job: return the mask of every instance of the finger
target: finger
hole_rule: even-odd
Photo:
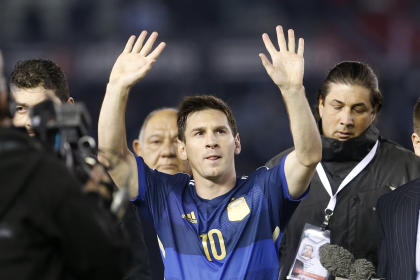
[[[303,56],[304,52],[304,40],[303,38],[299,38],[298,47],[298,55]]]
[[[289,52],[293,52],[294,54],[295,50],[295,40],[294,31],[293,29],[289,29],[288,32],[288,50]]]
[[[261,61],[263,65],[267,72],[268,73],[270,73],[272,69],[272,67],[273,67],[271,63],[265,54],[261,53],[260,52],[259,56],[261,59]]]
[[[123,51],[123,53],[127,53],[131,51],[135,38],[136,38],[135,35],[131,35],[128,40]]]
[[[154,65],[155,60],[149,60],[148,62],[135,73],[134,74],[132,80],[133,78],[133,83],[137,82],[139,80],[144,77],[147,73],[152,67],[153,63]]]
[[[270,54],[272,56],[274,56],[277,51],[269,37],[265,32],[262,36],[263,41],[267,50]]]
[[[146,38],[147,34],[147,31],[143,30],[140,34],[134,46],[132,51],[136,53],[140,52],[141,49],[145,38]]]
[[[144,73],[146,73],[151,69],[153,64],[154,64],[156,60],[152,59],[153,60],[148,61],[148,63],[142,67],[143,68],[139,70],[141,71],[142,69]]]
[[[147,57],[153,59],[157,59],[160,55],[166,46],[166,43],[165,42],[161,42]]]
[[[283,29],[281,25],[280,25],[276,27],[277,37],[279,47],[280,51],[287,51],[286,42],[284,35]]]
[[[151,49],[153,45],[157,38],[158,34],[157,32],[153,32],[148,39],[139,53],[140,55],[147,56]]]

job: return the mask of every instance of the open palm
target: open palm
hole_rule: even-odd
[[[295,50],[295,41],[294,32],[291,28],[288,32],[288,46],[286,46],[286,42],[283,31],[282,26],[277,26],[276,28],[279,50],[276,49],[269,37],[265,32],[262,37],[265,46],[271,57],[271,63],[265,54],[261,53],[259,54],[263,65],[274,83],[282,89],[287,89],[293,87],[299,87],[303,85],[304,62],[303,54],[304,48],[304,42],[301,37],[299,40],[297,53]]]
[[[131,87],[138,81],[145,76],[146,73],[150,70],[152,65],[162,52],[166,45],[163,41],[151,52],[153,45],[156,40],[158,35],[156,31],[152,33],[144,45],[142,45],[147,35],[147,31],[142,31],[137,40],[134,35],[129,38],[123,51],[117,59],[110,74],[110,83],[117,83],[124,86]]]

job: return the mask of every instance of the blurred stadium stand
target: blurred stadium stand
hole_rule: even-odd
[[[96,123],[109,72],[115,59],[122,49],[129,34],[137,34],[143,29],[160,31],[160,40],[167,41],[167,48],[149,75],[133,90],[127,113],[127,130],[129,142],[135,137],[146,114],[157,107],[177,105],[184,95],[213,94],[223,98],[231,105],[237,117],[243,148],[237,162],[239,174],[248,173],[291,144],[291,139],[285,110],[278,91],[265,73],[258,56],[264,48],[260,35],[266,31],[274,38],[274,27],[278,24],[295,29],[296,35],[305,38],[305,84],[308,97],[313,104],[317,89],[329,68],[341,60],[359,60],[369,63],[380,77],[380,88],[385,98],[385,103],[377,124],[383,135],[411,149],[410,136],[412,124],[411,111],[416,99],[420,97],[420,0],[267,0],[215,0],[211,1],[171,0],[88,0],[0,0],[0,47],[3,51],[6,63],[6,73],[10,73],[14,64],[19,60],[38,57],[52,59],[63,68],[69,79],[72,95],[79,101],[85,101]],[[91,133],[96,136],[96,124]]]

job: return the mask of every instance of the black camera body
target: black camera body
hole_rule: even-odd
[[[47,151],[54,152],[59,158],[63,160],[69,170],[73,172],[79,180],[83,183],[87,180],[92,166],[97,163],[96,158],[96,144],[93,138],[87,135],[91,122],[90,116],[84,104],[83,103],[69,104],[55,104],[52,100],[48,99],[31,108],[29,112],[32,126],[36,135],[44,146]]]
[[[91,119],[86,107],[83,103],[68,104],[56,104],[52,100],[48,99],[31,108],[29,113],[32,127],[36,135],[44,146],[46,150],[55,153],[58,158],[62,159],[69,170],[83,185],[89,179],[92,169],[95,165],[100,164],[97,159],[97,149],[95,140],[87,134],[91,123]],[[111,210],[118,218],[122,218],[125,212],[128,200],[128,186],[118,190],[111,179],[111,183],[102,182],[108,189],[112,196],[109,202]]]

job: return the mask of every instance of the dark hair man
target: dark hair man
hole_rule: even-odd
[[[15,113],[13,119],[13,125],[17,127],[24,127],[27,129],[29,136],[34,136],[35,134],[31,126],[29,115],[29,108],[34,106],[49,98],[50,99],[57,103],[74,103],[73,99],[69,94],[69,87],[63,71],[53,62],[49,60],[39,59],[31,59],[29,60],[21,61],[16,64],[10,79],[10,87],[12,95],[16,103]]]
[[[104,173],[99,165],[93,168],[91,176],[86,185],[89,194],[83,192],[79,182],[71,175],[63,163],[48,154],[35,139],[20,131],[6,126],[4,120],[8,118],[6,99],[6,92],[2,86],[0,93],[0,177],[1,184],[0,198],[0,279],[40,279],[51,280],[74,279],[119,279],[123,276],[130,257],[127,244],[115,218],[105,207],[99,192],[107,188],[101,188]]]
[[[413,142],[413,147],[414,151],[417,156],[420,156],[420,98],[416,103],[413,110],[413,132],[411,136],[412,144]]]
[[[318,93],[317,113],[319,114],[319,127],[322,137],[322,161],[317,167],[317,175],[312,178],[309,195],[297,208],[288,225],[280,250],[282,267],[280,279],[284,279],[288,273],[296,254],[300,237],[305,223],[320,225],[329,218],[328,228],[331,232],[331,243],[342,246],[354,254],[355,258],[366,258],[376,263],[377,259],[377,243],[376,234],[378,227],[375,211],[377,199],[382,195],[411,180],[420,176],[420,160],[411,152],[394,143],[380,137],[379,132],[373,123],[382,105],[383,99],[378,87],[378,80],[372,69],[367,64],[351,61],[346,61],[338,64],[329,72]],[[273,167],[290,149],[271,159],[266,165]]]
[[[246,178],[236,178],[234,157],[241,152],[240,140],[231,110],[222,100],[212,96],[186,97],[180,106],[178,117],[178,149],[181,159],[188,160],[192,173],[192,178],[186,174],[167,175],[150,169],[141,157],[135,157],[129,152],[125,138],[124,115],[130,88],[146,74],[165,47],[165,43],[161,43],[152,51],[153,44],[158,34],[153,32],[144,44],[147,32],[142,32],[136,42],[134,36],[130,37],[125,48],[114,64],[102,106],[98,125],[99,144],[102,151],[114,151],[126,158],[127,165],[116,166],[110,173],[117,185],[122,185],[131,173],[130,195],[141,209],[151,215],[160,243],[166,279],[277,279],[279,267],[277,256],[280,239],[289,217],[305,192],[321,155],[320,137],[306,99],[303,84],[303,39],[300,39],[296,52],[294,30],[288,30],[288,45],[279,25],[276,29],[279,49],[275,48],[267,34],[263,34],[263,41],[271,57],[272,62],[263,54],[259,55],[268,74],[280,89],[288,110],[296,150],[283,159],[281,163],[272,169],[260,168]]]

